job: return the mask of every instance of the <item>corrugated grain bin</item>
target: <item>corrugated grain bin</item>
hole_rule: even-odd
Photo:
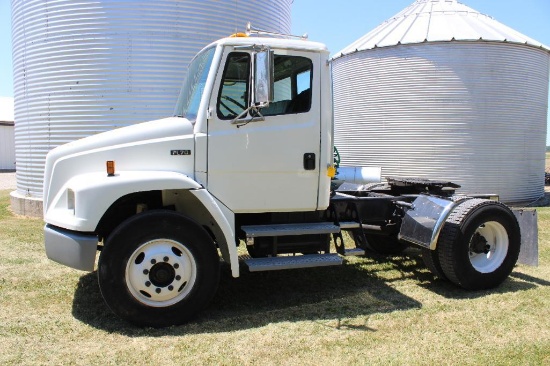
[[[187,65],[196,52],[213,40],[244,30],[248,21],[260,28],[285,33],[290,31],[290,0],[249,0],[227,1],[205,0],[122,1],[108,0],[58,1],[32,0],[26,1],[14,0],[12,4],[13,50],[15,102],[17,177],[17,195],[24,197],[41,198],[45,157],[48,151],[57,146],[74,140],[111,129],[171,115],[178,95]]]
[[[503,201],[513,203],[535,201],[544,194],[544,177],[550,55],[547,47],[456,1],[444,0],[419,0],[337,54],[332,63],[334,82],[335,110],[335,142],[346,165],[381,166],[384,176],[414,176],[450,180],[462,185],[461,193],[498,193]]]

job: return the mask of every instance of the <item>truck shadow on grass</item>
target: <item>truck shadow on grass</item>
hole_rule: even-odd
[[[449,299],[472,299],[481,298],[490,294],[501,293],[499,294],[529,290],[538,286],[549,286],[550,282],[538,279],[515,271],[499,286],[493,289],[474,291],[466,290],[457,286],[446,280],[439,278],[434,275],[424,266],[420,250],[410,248],[405,251],[403,256],[389,257],[373,254],[371,254],[369,259],[376,264],[387,263],[394,267],[396,271],[402,273],[404,277],[416,279],[419,286],[439,295]],[[385,282],[392,282],[398,279],[393,279]]]
[[[209,306],[192,321],[180,326],[161,329],[141,328],[132,325],[116,317],[104,303],[100,293],[95,271],[80,278],[74,297],[72,314],[75,318],[98,329],[133,336],[154,336],[229,332],[261,327],[271,323],[306,321],[315,321],[334,328],[352,328],[356,330],[376,331],[365,325],[347,324],[346,319],[365,318],[377,314],[421,308],[420,302],[395,289],[398,282],[408,281],[447,298],[461,299],[482,297],[494,293],[522,291],[537,286],[528,281],[511,278],[498,288],[490,291],[469,292],[458,288],[447,282],[437,279],[425,268],[419,255],[413,251],[402,256],[390,258],[380,256],[352,259],[342,266],[297,270],[251,273],[243,269],[239,278],[232,279],[228,265],[222,265],[221,281],[217,293]]]
[[[95,272],[82,276],[79,281],[74,297],[72,313],[75,318],[94,327],[110,332],[122,333],[133,336],[151,335],[217,333],[261,327],[271,323],[306,321],[320,321],[335,327],[352,326],[344,324],[340,320],[346,318],[367,317],[372,314],[420,308],[421,303],[397,291],[375,276],[369,274],[368,269],[356,264],[348,264],[343,266],[297,270],[251,273],[243,270],[239,278],[232,278],[228,266],[222,265],[221,281],[216,294],[207,309],[200,313],[196,319],[181,326],[162,329],[138,328],[118,318],[108,309],[101,296]],[[365,325],[364,331],[371,330]]]

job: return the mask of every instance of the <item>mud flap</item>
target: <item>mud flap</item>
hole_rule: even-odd
[[[407,211],[403,219],[398,238],[403,240],[428,249],[434,250],[436,246],[439,234],[446,220],[457,203],[452,201],[437,197],[421,195],[412,202],[413,207]]]
[[[516,217],[520,227],[521,235],[521,247],[518,262],[519,263],[532,266],[538,266],[538,228],[537,211],[533,209],[513,209],[512,211]]]

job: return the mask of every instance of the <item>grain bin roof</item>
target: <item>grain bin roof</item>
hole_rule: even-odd
[[[355,52],[381,47],[395,46],[401,44],[412,44],[426,42],[464,41],[487,41],[523,44],[543,49],[550,52],[550,48],[539,42],[522,34],[486,15],[482,14],[455,0],[418,0],[409,6],[336,54],[335,58]]]

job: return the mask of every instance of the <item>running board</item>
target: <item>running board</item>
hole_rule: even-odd
[[[309,255],[289,256],[275,257],[255,258],[245,259],[244,262],[247,265],[250,272],[281,270],[318,267],[342,265],[343,259],[337,254],[307,254]]]
[[[354,248],[352,249],[345,249],[344,256],[360,256],[365,255],[365,250],[360,248]]]
[[[342,231],[343,230],[349,230],[361,228],[362,226],[360,223],[356,222],[340,222],[339,225]]]
[[[304,235],[313,234],[331,234],[340,232],[340,227],[331,223],[322,222],[324,223],[310,223],[288,224],[255,225],[249,225],[240,227],[246,234],[247,238],[261,237],[282,236]]]

